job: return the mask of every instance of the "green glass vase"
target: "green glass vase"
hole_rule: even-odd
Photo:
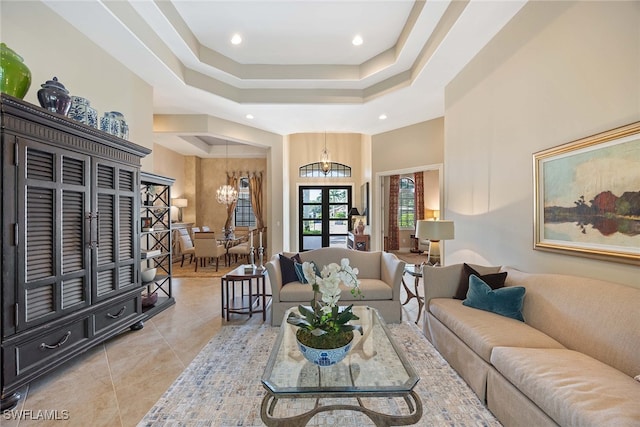
[[[0,49],[1,53],[0,60],[0,92],[10,95],[17,98],[23,99],[29,89],[31,82],[31,73],[29,69],[23,62],[23,58],[11,49],[4,43],[0,43]]]

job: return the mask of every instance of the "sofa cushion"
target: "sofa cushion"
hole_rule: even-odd
[[[464,263],[459,283],[454,298],[462,300],[466,299],[467,292],[469,288],[469,279],[471,275],[475,275],[481,279],[490,286],[491,289],[498,289],[504,287],[505,281],[507,276],[507,272],[502,272],[482,275],[472,267],[465,263]]]
[[[497,346],[502,346],[544,348],[564,348],[564,346],[552,338],[520,321],[463,305],[462,301],[448,298],[433,298],[429,305],[429,311],[442,323],[446,326],[468,346],[486,361],[490,361],[492,349]]]
[[[640,426],[640,388],[634,380],[620,371],[582,353],[566,349],[541,349],[529,348],[495,347],[490,361],[499,372],[533,402],[560,425],[593,426]]]
[[[381,279],[381,259],[384,253],[374,252],[356,251],[344,248],[323,248],[300,253],[301,261],[314,261],[320,270],[330,263],[335,263],[340,264],[342,258],[349,258],[351,268],[359,268],[358,279],[367,279],[371,278],[376,279]]]
[[[494,290],[482,280],[475,275],[472,274],[469,279],[469,289],[467,293],[467,298],[463,301],[463,305],[472,307],[491,312],[518,320],[524,321],[521,311],[526,290],[524,287],[516,287],[502,288]]]
[[[341,294],[339,302],[365,300],[392,300],[392,288],[386,283],[377,279],[360,279],[360,289],[362,293],[362,297],[351,295],[350,288],[340,283]],[[311,301],[313,298],[313,289],[307,284],[303,284],[298,281],[294,281],[281,289],[280,296],[280,301],[285,302],[290,302]]]
[[[527,323],[562,343],[567,347],[588,355],[621,371],[631,377],[640,374],[640,352],[637,347],[640,340],[640,317],[638,310],[640,306],[640,289],[592,278],[555,274],[541,274],[525,273],[514,269],[504,268],[508,275],[505,286],[522,286],[527,289],[523,309],[523,315]]]
[[[290,257],[284,256],[281,254],[279,254],[279,259],[280,267],[282,274],[282,286],[292,282],[298,281],[298,277],[295,270],[295,262],[301,262],[299,254],[295,254],[294,256]]]

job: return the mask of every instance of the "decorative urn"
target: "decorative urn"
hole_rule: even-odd
[[[68,113],[71,106],[71,98],[67,89],[58,81],[57,77],[53,77],[53,80],[49,80],[40,86],[43,88],[39,90],[37,94],[41,106],[51,112],[55,112],[66,116]]]
[[[23,99],[29,89],[31,82],[31,73],[29,69],[24,63],[23,58],[11,49],[4,43],[0,43],[0,91],[14,97]]]

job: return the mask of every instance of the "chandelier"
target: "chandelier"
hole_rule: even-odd
[[[230,205],[236,202],[238,197],[238,193],[236,189],[229,185],[223,185],[216,190],[216,198],[219,203],[226,205]]]
[[[330,172],[331,168],[331,162],[329,157],[329,153],[326,147],[326,132],[325,130],[324,147],[324,148],[321,153],[321,161],[320,159],[322,173],[323,171],[324,175],[326,175]]]
[[[237,190],[233,187],[227,184],[226,184],[219,187],[216,191],[216,200],[221,204],[228,206],[236,202],[238,198],[238,194]],[[225,171],[228,171],[228,141],[225,145],[226,154],[225,159]]]

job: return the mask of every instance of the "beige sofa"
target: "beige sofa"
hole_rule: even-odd
[[[314,261],[319,268],[334,262],[339,264],[342,258],[349,258],[351,266],[359,269],[358,277],[363,298],[354,296],[344,287],[339,300],[345,304],[366,305],[376,308],[388,323],[397,323],[401,321],[401,315],[400,288],[405,265],[405,261],[400,261],[394,254],[383,252],[369,252],[359,251],[343,248],[322,248],[299,253],[302,261]],[[276,326],[281,324],[286,309],[302,304],[307,306],[313,298],[313,292],[310,285],[295,281],[282,285],[282,274],[278,253],[266,265],[272,292],[272,301],[271,305],[272,325]],[[295,253],[285,253],[282,254],[290,259]]]
[[[633,378],[640,374],[640,289],[599,280],[567,275],[525,273],[511,268],[471,266],[481,275],[507,271],[505,286],[522,286],[526,288],[522,311],[525,322],[520,321],[463,305],[461,300],[452,299],[463,273],[462,264],[443,267],[424,267],[425,307],[425,335],[505,426],[640,426],[640,383]]]

